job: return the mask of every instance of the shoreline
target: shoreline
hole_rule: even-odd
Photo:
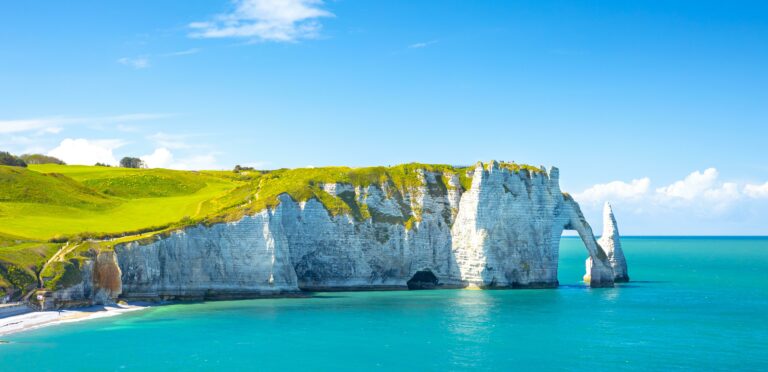
[[[115,316],[134,311],[142,310],[157,306],[181,303],[192,303],[200,301],[232,301],[252,299],[285,298],[307,298],[314,297],[317,293],[350,292],[394,292],[423,291],[418,289],[410,289],[399,287],[378,287],[374,288],[368,287],[356,287],[351,289],[326,288],[295,293],[267,296],[243,297],[200,298],[170,301],[149,301],[138,299],[131,301],[108,305],[95,305],[84,307],[77,307],[59,310],[43,311],[36,311],[0,318],[0,337],[6,336],[50,326]],[[531,290],[556,289],[564,286],[559,284],[551,286],[501,287],[493,288],[484,288],[476,286],[459,287],[447,286],[424,290]],[[0,345],[4,340],[0,339]]]
[[[102,305],[97,305],[79,308],[67,309],[59,311],[35,311],[23,314],[8,317],[0,319],[0,337],[6,336],[50,326],[115,316],[130,312],[146,309],[152,306],[147,303],[123,303],[125,304]]]

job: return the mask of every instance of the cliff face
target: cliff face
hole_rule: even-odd
[[[248,216],[235,223],[218,224],[210,227],[196,226],[174,233],[169,237],[144,245],[132,243],[114,247],[122,273],[123,297],[193,299],[214,296],[223,298],[275,294],[297,290],[297,280],[288,255],[287,243],[281,225],[268,210],[253,216]]]
[[[357,215],[346,213],[333,215],[315,198],[299,202],[283,193],[277,206],[243,218],[237,222],[191,227],[147,244],[131,243],[115,246],[114,257],[121,273],[119,286],[112,284],[111,296],[122,293],[123,298],[222,298],[278,295],[306,290],[327,290],[456,287],[556,287],[560,235],[565,228],[578,231],[591,259],[587,280],[593,286],[612,286],[616,276],[609,256],[597,243],[576,202],[560,190],[557,169],[536,171],[516,170],[493,162],[485,166],[479,163],[470,173],[472,186],[463,193],[458,175],[421,170],[417,173],[422,185],[401,193],[385,182],[361,186],[342,183],[321,184],[324,192],[346,201]],[[101,263],[97,261],[93,272],[100,272]]]

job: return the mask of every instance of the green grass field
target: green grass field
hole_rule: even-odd
[[[160,169],[147,170],[103,167],[47,165],[32,165],[28,169],[0,166],[0,232],[32,240],[47,240],[59,236],[68,236],[84,232],[99,233],[115,233],[165,225],[179,220],[185,217],[194,218],[211,211],[204,208],[204,202],[225,195],[243,182],[209,173],[175,171]]]

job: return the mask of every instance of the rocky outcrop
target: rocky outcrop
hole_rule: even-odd
[[[83,261],[82,266],[79,270],[81,277],[80,283],[64,289],[56,290],[49,294],[53,301],[49,305],[55,308],[66,306],[84,306],[94,304],[104,304],[113,303],[116,298],[122,293],[122,285],[121,272],[117,262],[117,257],[115,253],[108,251],[98,252],[94,258]]]
[[[576,202],[560,190],[558,170],[512,168],[507,164],[493,162],[468,169],[466,176],[471,178],[471,185],[465,192],[458,174],[418,169],[418,186],[404,189],[386,181],[367,184],[328,183],[318,186],[326,193],[345,202],[351,208],[349,213],[332,213],[316,198],[298,201],[283,193],[276,206],[245,217],[236,222],[193,226],[149,242],[131,242],[115,246],[113,256],[118,268],[99,271],[87,280],[100,283],[101,292],[128,298],[159,299],[235,298],[293,294],[303,291],[368,289],[487,288],[531,288],[556,287],[560,236],[565,229],[578,231],[591,259],[586,279],[592,287],[611,286],[617,277],[613,262],[619,260],[615,243],[608,253],[595,239]],[[120,273],[119,285],[101,277],[113,278],[116,272]]]

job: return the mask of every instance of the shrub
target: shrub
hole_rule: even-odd
[[[65,162],[55,157],[41,154],[24,154],[19,157],[28,164],[51,164],[66,165]]]
[[[236,165],[233,171],[236,173],[238,173],[242,171],[253,171],[254,169],[253,167],[249,167],[245,166]]]
[[[36,279],[26,271],[23,269],[13,265],[12,265],[7,268],[7,274],[6,274],[8,282],[14,287],[24,291],[26,287],[32,286],[36,283]]]
[[[146,168],[146,165],[144,161],[138,158],[134,157],[123,157],[120,161],[120,167],[129,168]]]

